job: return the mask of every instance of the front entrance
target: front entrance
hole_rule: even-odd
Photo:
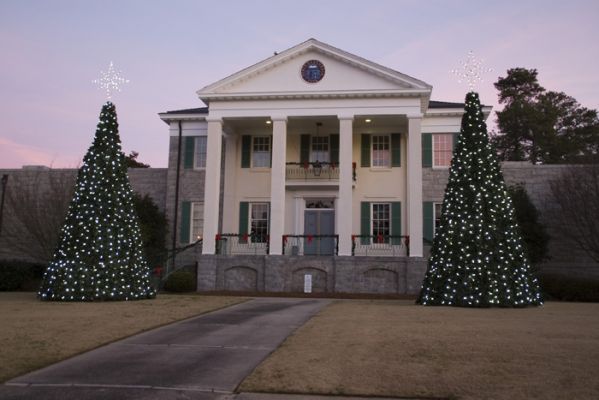
[[[333,209],[306,209],[304,220],[304,233],[306,237],[304,240],[304,255],[334,255],[335,249],[335,242],[333,236],[335,233],[335,213]],[[331,237],[317,237],[320,235],[331,235]]]

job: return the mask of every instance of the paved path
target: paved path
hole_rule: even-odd
[[[281,344],[286,337],[303,324],[328,303],[329,300],[261,298],[147,332],[125,339],[17,378],[0,387],[0,399],[79,399],[83,400],[134,399],[186,399],[209,400],[255,399],[252,395],[234,394],[236,387],[255,367]]]

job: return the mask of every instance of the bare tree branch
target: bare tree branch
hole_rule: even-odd
[[[599,163],[596,162],[592,164],[571,166],[566,169],[560,177],[551,183],[551,191],[558,208],[554,217],[561,226],[565,236],[571,239],[575,244],[595,261],[599,263]]]
[[[48,262],[51,258],[57,244],[61,228],[73,193],[75,178],[74,171],[64,170],[42,170],[40,171],[25,171],[12,175],[6,189],[6,207],[2,235],[3,257],[8,257],[26,254],[30,260],[42,262]]]

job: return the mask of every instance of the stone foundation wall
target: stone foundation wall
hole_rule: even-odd
[[[395,257],[305,256],[232,256],[204,255],[198,258],[198,291],[246,291],[269,292],[303,292],[305,275],[311,275],[313,293],[365,293],[388,294],[415,294],[419,291],[426,269],[426,260],[419,258]]]

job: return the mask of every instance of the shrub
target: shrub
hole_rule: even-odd
[[[172,292],[190,292],[195,290],[195,283],[194,274],[188,271],[179,270],[174,272],[168,276],[165,285],[165,290]]]
[[[552,274],[542,274],[540,277],[541,285],[545,299],[566,301],[587,302],[599,302],[599,279],[586,279],[578,277],[569,277],[564,275]]]
[[[8,261],[0,261],[0,291],[34,290],[39,289],[39,281],[41,280],[45,266],[40,264],[21,261],[10,260]]]

